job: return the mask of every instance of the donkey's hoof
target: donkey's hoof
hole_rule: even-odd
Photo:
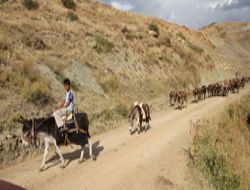
[[[97,156],[93,155],[91,156],[92,160],[96,161],[96,157]]]
[[[45,169],[41,168],[40,167],[39,172],[43,172],[44,170]]]
[[[79,165],[80,164],[84,162],[84,159],[80,160],[78,160]]]
[[[61,165],[60,168],[63,169],[65,168],[65,165]]]

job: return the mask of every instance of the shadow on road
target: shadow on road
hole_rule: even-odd
[[[79,145],[79,149],[78,149],[73,152],[64,153],[63,156],[66,161],[65,166],[66,168],[72,161],[77,160],[80,158],[81,149]],[[93,155],[97,158],[104,149],[104,148],[105,147],[100,145],[100,141],[96,141],[96,142],[92,144],[92,147]],[[50,159],[45,162],[48,163],[52,163],[43,170],[46,170],[59,164],[60,163],[59,158],[59,154],[58,156],[56,152]],[[90,148],[86,147],[84,149],[84,160],[88,159],[90,158],[89,153],[89,149]],[[58,162],[55,162],[56,161]]]

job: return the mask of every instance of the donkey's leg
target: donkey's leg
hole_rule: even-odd
[[[96,160],[96,157],[93,153],[92,147],[92,143],[90,138],[88,138],[89,154],[89,156],[94,160]]]
[[[49,139],[45,137],[44,140],[45,147],[43,156],[43,160],[40,168],[40,171],[42,171],[45,165],[46,159],[46,157],[48,153],[49,145],[50,147]]]
[[[86,146],[82,145],[81,146],[81,152],[79,162],[80,163],[84,161],[83,157],[84,155],[84,147]]]
[[[61,166],[59,167],[64,168],[64,160],[61,149],[59,147],[56,142],[56,140],[53,140],[53,143],[56,149],[56,151],[60,158],[61,162]]]
[[[140,119],[138,116],[137,121],[137,131],[139,135],[141,131],[141,126]]]
[[[145,128],[145,132],[148,130],[149,126],[149,120],[148,118],[146,124]]]
[[[131,135],[132,134],[133,128],[133,121],[132,119],[131,124],[129,127],[129,131]]]

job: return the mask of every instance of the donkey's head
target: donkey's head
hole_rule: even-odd
[[[34,122],[31,120],[24,119],[21,115],[20,118],[19,117],[18,122],[22,124],[22,144],[26,147],[30,146],[32,144],[34,139],[35,139],[35,135],[34,130],[35,130],[34,126]]]
[[[133,123],[135,119],[139,119],[141,113],[141,109],[139,105],[134,105],[131,107],[131,111],[129,115],[128,116],[129,126],[130,124],[129,128],[132,128],[133,127]]]

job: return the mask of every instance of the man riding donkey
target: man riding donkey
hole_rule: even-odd
[[[90,138],[89,129],[89,122],[88,115],[83,112],[74,112],[74,95],[70,85],[70,80],[65,78],[64,83],[64,88],[66,92],[66,98],[64,104],[61,104],[51,117],[46,118],[42,118],[24,119],[21,115],[19,121],[23,125],[22,130],[22,141],[25,146],[34,145],[39,134],[43,134],[44,138],[44,151],[43,160],[40,169],[43,170],[46,162],[46,158],[50,144],[54,144],[56,151],[60,158],[61,162],[61,166],[64,167],[64,160],[61,149],[60,150],[60,145],[64,145],[73,144],[81,146],[81,152],[79,162],[82,162],[84,158],[84,149],[85,145],[89,145],[89,156],[95,161],[95,157],[92,153],[92,146]]]
[[[72,114],[73,114],[74,110],[74,94],[72,90],[71,89],[71,84],[69,79],[65,79],[64,82],[64,88],[66,92],[66,96],[65,101],[63,104],[59,105],[57,109],[53,114],[54,117],[58,128],[60,128],[62,130],[66,127],[65,124],[65,122],[63,118],[65,118],[66,121],[67,119],[67,117]]]

